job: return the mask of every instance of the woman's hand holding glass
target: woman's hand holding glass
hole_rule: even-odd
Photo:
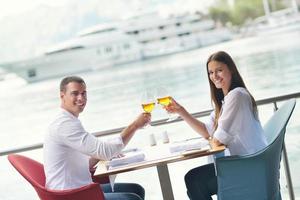
[[[170,103],[168,105],[164,106],[164,107],[168,113],[170,113],[175,114],[175,113],[180,115],[180,113],[185,109],[171,97],[170,98]]]
[[[163,106],[163,108],[165,108],[171,104],[173,99],[172,98],[171,96],[165,87],[160,87],[158,88],[157,89],[157,103]],[[171,121],[177,118],[177,116],[171,115],[169,111],[168,114],[169,112],[169,117],[167,121]]]

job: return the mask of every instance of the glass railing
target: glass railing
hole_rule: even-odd
[[[0,178],[5,172],[6,176],[10,174],[11,180],[5,181],[8,184],[1,183],[1,192],[4,188],[4,191],[0,193],[0,199],[16,199],[20,198],[25,199],[30,199],[37,198],[34,191],[29,187],[31,187],[12,167],[8,162],[6,158],[6,155],[14,153],[19,153],[28,155],[33,158],[38,160],[42,160],[42,151],[43,144],[40,143],[29,145],[16,148],[0,150],[0,165],[2,166],[0,172]],[[289,125],[286,136],[285,143],[283,150],[283,163],[285,174],[280,177],[281,181],[281,184],[286,186],[281,188],[283,192],[283,197],[288,196],[290,200],[295,200],[294,189],[292,182],[292,174],[294,168],[297,169],[298,158],[296,159],[297,152],[292,151],[300,151],[296,148],[297,146],[295,140],[300,141],[297,138],[293,139],[296,134],[294,133],[299,133],[300,127],[300,123],[295,120],[300,118],[300,112],[297,105]],[[258,100],[257,103],[260,112],[265,114],[260,116],[263,124],[268,119],[275,110],[280,106],[281,102],[293,98],[300,98],[300,92]],[[184,130],[186,133],[186,126],[183,130],[177,127],[183,126],[182,119],[179,117],[172,121],[165,121],[168,119],[163,119],[152,121],[151,123],[153,127],[160,127],[161,130],[166,129],[171,130],[171,132],[180,131]],[[120,127],[114,129],[106,130],[93,133],[96,137],[110,136],[121,132],[126,127]],[[155,178],[155,173],[151,172],[156,168],[151,169],[146,169],[140,173],[142,174],[139,178],[140,171],[130,172],[132,173],[136,173],[134,177],[137,177],[137,181],[142,183],[145,182],[147,186],[151,183],[155,184],[151,181],[147,180],[143,180],[142,181],[144,173],[153,173],[153,176],[146,176]],[[212,110],[210,109],[199,112],[192,113],[193,116],[197,118],[203,118],[208,116]],[[151,188],[155,189],[155,193],[151,192],[151,196],[148,196],[147,199],[162,199],[161,194],[155,194],[160,192],[160,189],[151,186]],[[128,180],[128,181],[132,182],[132,177],[127,173],[124,175],[120,175],[120,179],[124,181]],[[174,180],[172,183],[175,190],[175,198],[182,199],[179,194],[177,196],[176,194],[177,187],[182,187],[182,185],[178,185]],[[187,166],[181,164],[181,170],[183,174],[181,178],[183,183],[183,175],[191,165]],[[296,181],[296,193],[300,193],[299,183],[297,183],[297,180],[294,176],[294,181]],[[171,166],[170,173],[178,173],[178,168]],[[26,194],[23,194],[24,188],[27,188],[32,191]],[[186,196],[184,188],[177,191]],[[288,154],[291,158],[291,171],[289,165]],[[137,144],[133,142],[130,146],[135,146]],[[194,165],[199,165],[198,160]],[[188,136],[193,136],[193,132]],[[5,192],[10,195],[5,196]],[[149,193],[147,189],[146,187],[146,193]],[[185,133],[182,137],[186,137]],[[170,138],[173,138],[170,133]],[[143,136],[136,136],[141,138]],[[6,189],[2,186],[8,187]],[[142,145],[146,145],[143,142]]]

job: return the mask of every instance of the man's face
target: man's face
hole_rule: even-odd
[[[62,92],[60,92],[61,102],[61,107],[73,114],[74,116],[78,117],[80,112],[81,113],[84,110],[87,100],[86,86],[83,84],[75,82],[71,82],[66,85],[66,90]]]

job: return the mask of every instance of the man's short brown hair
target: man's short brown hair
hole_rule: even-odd
[[[76,76],[70,76],[63,78],[60,84],[60,90],[61,92],[65,92],[66,90],[66,85],[71,82],[75,82],[79,83],[83,85],[86,85],[84,80],[80,77]]]

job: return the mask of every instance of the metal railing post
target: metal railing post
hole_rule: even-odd
[[[283,147],[282,152],[284,168],[286,177],[288,191],[289,193],[290,200],[295,200],[294,192],[293,187],[291,176],[289,165],[287,154],[286,150],[285,141],[283,143]],[[276,101],[273,102],[274,106],[274,112],[278,109]]]
[[[289,165],[286,149],[285,145],[285,141],[283,144],[283,152],[282,150],[283,161],[286,177],[288,192],[289,192],[289,196],[291,200],[295,200],[294,192],[293,187],[291,176]]]

